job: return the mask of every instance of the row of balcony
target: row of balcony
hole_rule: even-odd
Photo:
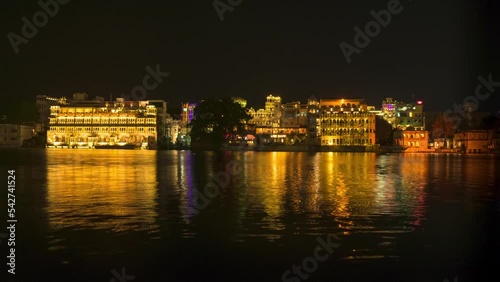
[[[50,127],[49,130],[55,132],[109,132],[155,132],[157,128],[153,127]]]
[[[49,120],[49,124],[71,125],[84,124],[88,124],[99,125],[104,124],[108,125],[129,124],[133,125],[142,124],[149,124],[153,125],[157,123],[156,119],[131,119],[125,120],[127,119],[119,120],[72,120],[56,119],[52,118]]]

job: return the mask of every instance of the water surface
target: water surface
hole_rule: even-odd
[[[442,281],[457,276],[464,281],[474,281],[481,275],[494,277],[493,266],[499,265],[491,256],[498,251],[498,221],[497,195],[499,159],[492,156],[479,156],[408,154],[379,155],[368,153],[242,152],[145,151],[140,150],[2,150],[1,170],[15,169],[17,180],[17,281],[109,281],[114,277],[111,271],[126,268],[126,273],[135,276],[134,281],[282,281],[282,274],[312,255],[318,244],[317,239],[335,235],[340,246],[308,276],[307,281]],[[198,190],[206,196],[205,186],[228,171],[228,179],[219,178],[219,192],[212,187],[206,202],[196,204]],[[236,164],[228,170],[227,163]]]

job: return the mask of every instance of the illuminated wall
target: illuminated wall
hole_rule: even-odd
[[[307,127],[256,127],[256,134],[262,142],[267,143],[271,142],[292,145],[296,143],[305,139],[307,132]]]
[[[469,130],[460,133],[456,133],[454,136],[455,148],[462,149],[462,145],[464,148],[466,153],[484,153],[491,152],[494,148],[494,143],[493,139],[494,135],[492,130]]]
[[[97,145],[132,144],[139,146],[146,142],[156,142],[157,138],[157,110],[155,106],[149,105],[147,101],[139,102],[126,102],[121,100],[116,102],[109,102],[92,105],[56,106],[51,106],[51,112],[49,120],[49,128],[47,132],[47,145],[52,146],[75,146],[92,147]]]
[[[402,146],[408,148],[404,151],[406,152],[428,151],[428,146],[429,132],[420,130],[406,130],[404,131],[396,131],[394,134],[395,145]]]
[[[367,112],[367,105],[363,103],[363,99],[322,99],[320,103],[321,108],[320,113],[321,141],[321,146],[371,146],[375,144],[375,114]]]
[[[194,117],[194,109],[196,108],[196,104],[194,103],[181,103],[182,112],[181,113],[181,121],[186,124],[190,122],[191,122]]]
[[[418,130],[425,130],[425,118],[423,112],[423,101],[418,101],[411,103],[406,103],[397,101],[390,98],[386,98],[382,103],[382,115],[385,120],[395,128],[405,129],[409,127],[412,127]]]
[[[281,126],[281,118],[282,112],[281,97],[278,96],[268,95],[265,104],[265,108],[256,110],[252,108],[248,109],[248,114],[252,117],[248,122],[248,124],[259,126],[277,127]]]

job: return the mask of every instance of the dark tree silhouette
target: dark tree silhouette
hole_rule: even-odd
[[[201,102],[194,110],[194,117],[191,123],[191,130],[190,134],[194,142],[200,142],[211,141],[213,149],[218,149],[223,144],[226,133],[233,134],[238,133],[242,131],[245,124],[251,117],[247,113],[246,108],[242,108],[241,105],[228,98],[219,99],[215,98],[211,98]]]
[[[445,120],[444,116],[440,115],[436,118],[436,119],[432,125],[432,129],[431,136],[433,138],[445,138],[452,137],[456,131],[456,128],[454,123]]]

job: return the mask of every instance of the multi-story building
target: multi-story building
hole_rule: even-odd
[[[282,112],[281,101],[281,97],[278,96],[268,95],[265,104],[265,108],[256,110],[252,108],[248,109],[248,113],[251,117],[247,124],[254,125],[257,127],[277,127],[281,126],[281,118]]]
[[[367,147],[375,145],[375,114],[369,113],[367,107],[363,99],[320,99],[320,114],[321,146],[362,146]]]
[[[178,137],[181,132],[181,120],[175,119],[168,115],[166,119],[166,137],[169,138],[172,143],[176,143]]]
[[[181,103],[181,122],[185,123],[186,124],[190,123],[194,117],[194,109],[196,108],[196,104],[194,103]]]
[[[247,113],[251,116],[251,118],[248,122],[249,125],[253,125],[257,127],[260,126],[266,126],[271,127],[272,125],[272,113],[265,110],[266,109],[262,109],[254,110],[253,108],[249,108]]]
[[[394,145],[404,147],[406,148],[405,152],[420,152],[429,151],[428,147],[429,139],[429,132],[425,130],[396,130],[394,133]]]
[[[394,128],[398,127],[397,126],[396,119],[396,110],[398,106],[399,102],[390,97],[382,101],[382,109],[381,107],[382,117]]]
[[[454,147],[458,150],[464,153],[488,153],[493,151],[495,145],[494,140],[494,130],[467,130],[462,132],[454,134]]]
[[[36,98],[37,116],[38,116],[36,125],[35,126],[35,131],[38,132],[44,131],[47,128],[45,128],[48,124],[50,113],[50,107],[54,105],[67,105],[68,103],[65,97],[57,98],[44,95],[37,95]]]
[[[24,125],[16,124],[0,124],[0,147],[21,147],[24,141],[32,137],[34,133],[34,129],[33,126]]]
[[[284,127],[289,127],[306,126],[308,122],[307,115],[308,111],[307,110],[307,104],[302,104],[298,102],[294,102],[282,104],[281,122],[280,125]]]
[[[162,100],[149,100],[149,105],[155,106],[157,110],[157,123],[156,123],[158,131],[157,134],[157,139],[159,140],[163,138],[167,137],[166,127],[167,113],[167,105],[166,101]]]
[[[300,142],[304,141],[307,135],[307,127],[298,127],[256,127],[256,135],[263,144],[268,144],[272,143],[282,145],[293,145]]]
[[[309,138],[313,138],[315,139],[320,136],[320,105],[319,100],[316,99],[316,97],[312,96],[308,99],[307,106],[307,122],[308,132]]]
[[[384,119],[395,128],[403,129],[403,130],[409,127],[413,127],[417,130],[425,130],[425,117],[423,111],[423,101],[417,101],[413,103],[406,103],[397,101],[390,98],[386,98],[382,103],[382,108],[381,113]]]
[[[156,146],[158,130],[157,127],[157,109],[154,105],[150,105],[148,101],[124,101],[123,98],[117,98],[114,102],[105,102],[100,99],[92,101],[78,100],[80,101],[71,105],[51,106],[51,112],[49,120],[49,128],[47,132],[47,146],[90,147],[114,145]]]

